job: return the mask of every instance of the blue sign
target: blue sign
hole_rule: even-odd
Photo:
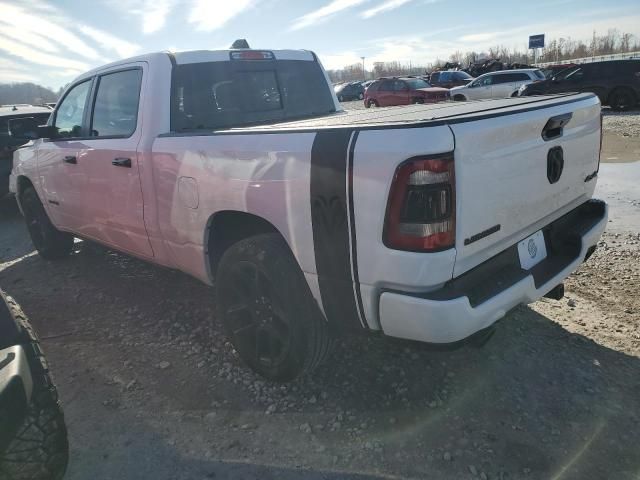
[[[529,38],[529,49],[540,48],[544,48],[544,44],[545,36],[544,34],[539,34],[537,35],[531,35]]]

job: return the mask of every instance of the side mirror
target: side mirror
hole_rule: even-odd
[[[50,139],[56,138],[58,136],[57,132],[57,128],[55,126],[43,125],[39,125],[37,128],[37,138],[41,138]]]

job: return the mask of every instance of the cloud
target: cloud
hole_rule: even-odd
[[[82,25],[78,27],[81,32],[96,42],[103,48],[106,50],[111,50],[115,51],[117,55],[123,58],[133,56],[140,48],[138,45],[122,40],[108,33],[85,25]]]
[[[350,51],[331,55],[330,54],[324,55],[319,55],[319,59],[322,63],[323,67],[329,70],[341,68],[348,65],[361,64],[362,60],[360,55],[355,52]]]
[[[161,30],[165,25],[167,17],[176,3],[172,0],[145,0],[142,11],[143,28],[142,26],[143,33],[148,34]]]
[[[400,7],[408,3],[413,0],[388,0],[372,8],[365,10],[361,15],[361,17],[367,19],[384,12],[390,11]]]
[[[369,0],[333,0],[332,2],[314,11],[304,15],[296,19],[290,28],[290,30],[297,30],[308,27],[326,20],[332,16],[342,11],[359,5],[368,1]]]
[[[58,55],[47,54],[26,45],[24,45],[0,34],[0,50],[4,51],[10,55],[18,57],[31,63],[42,65],[68,69],[74,71],[78,74],[91,68],[88,64],[80,61],[68,59]]]
[[[214,2],[210,0],[195,0],[191,8],[188,19],[189,23],[194,24],[197,30],[209,32],[220,28],[233,18],[253,6],[255,0],[228,0],[220,2]]]
[[[0,3],[0,8],[2,11],[2,21],[21,31],[30,34],[36,34],[47,39],[49,42],[53,42],[64,45],[67,49],[86,58],[94,59],[98,56],[98,52],[93,48],[72,32],[68,25],[62,25],[58,22],[49,19],[44,16],[37,15],[18,5],[6,3]]]

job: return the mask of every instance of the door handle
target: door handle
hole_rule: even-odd
[[[112,161],[112,165],[121,167],[130,168],[132,167],[131,159],[129,158],[116,158]]]
[[[572,113],[571,112],[563,114],[549,118],[542,131],[542,138],[546,141],[561,137],[563,134],[563,128],[568,124],[572,117]]]
[[[70,164],[77,164],[77,160],[76,156],[65,156],[63,159],[64,162]]]

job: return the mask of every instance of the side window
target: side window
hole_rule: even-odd
[[[494,75],[489,75],[479,80],[478,83],[479,86],[489,86],[497,82],[494,82]]]
[[[530,76],[526,73],[514,73],[513,75],[512,73],[513,79],[510,81],[518,82],[523,81],[527,81],[531,80]]]
[[[501,84],[508,83],[513,80],[510,79],[511,75],[509,74],[498,74],[493,76],[492,84]]]
[[[57,109],[54,124],[57,128],[58,136],[63,138],[78,137],[82,135],[82,125],[84,110],[91,84],[91,80],[87,80],[72,88],[61,102]]]
[[[393,89],[393,85],[392,81],[383,81],[380,85],[379,89],[377,90],[382,91],[392,91]]]
[[[91,124],[91,136],[99,137],[110,136],[130,136],[136,129],[140,88],[142,73],[142,69],[132,69],[103,75],[99,77]]]
[[[440,76],[440,81],[442,82],[446,82],[451,81],[451,76],[452,76],[451,72],[442,72]]]
[[[397,92],[401,91],[408,90],[408,86],[407,85],[404,81],[398,80],[394,81],[393,90]]]

